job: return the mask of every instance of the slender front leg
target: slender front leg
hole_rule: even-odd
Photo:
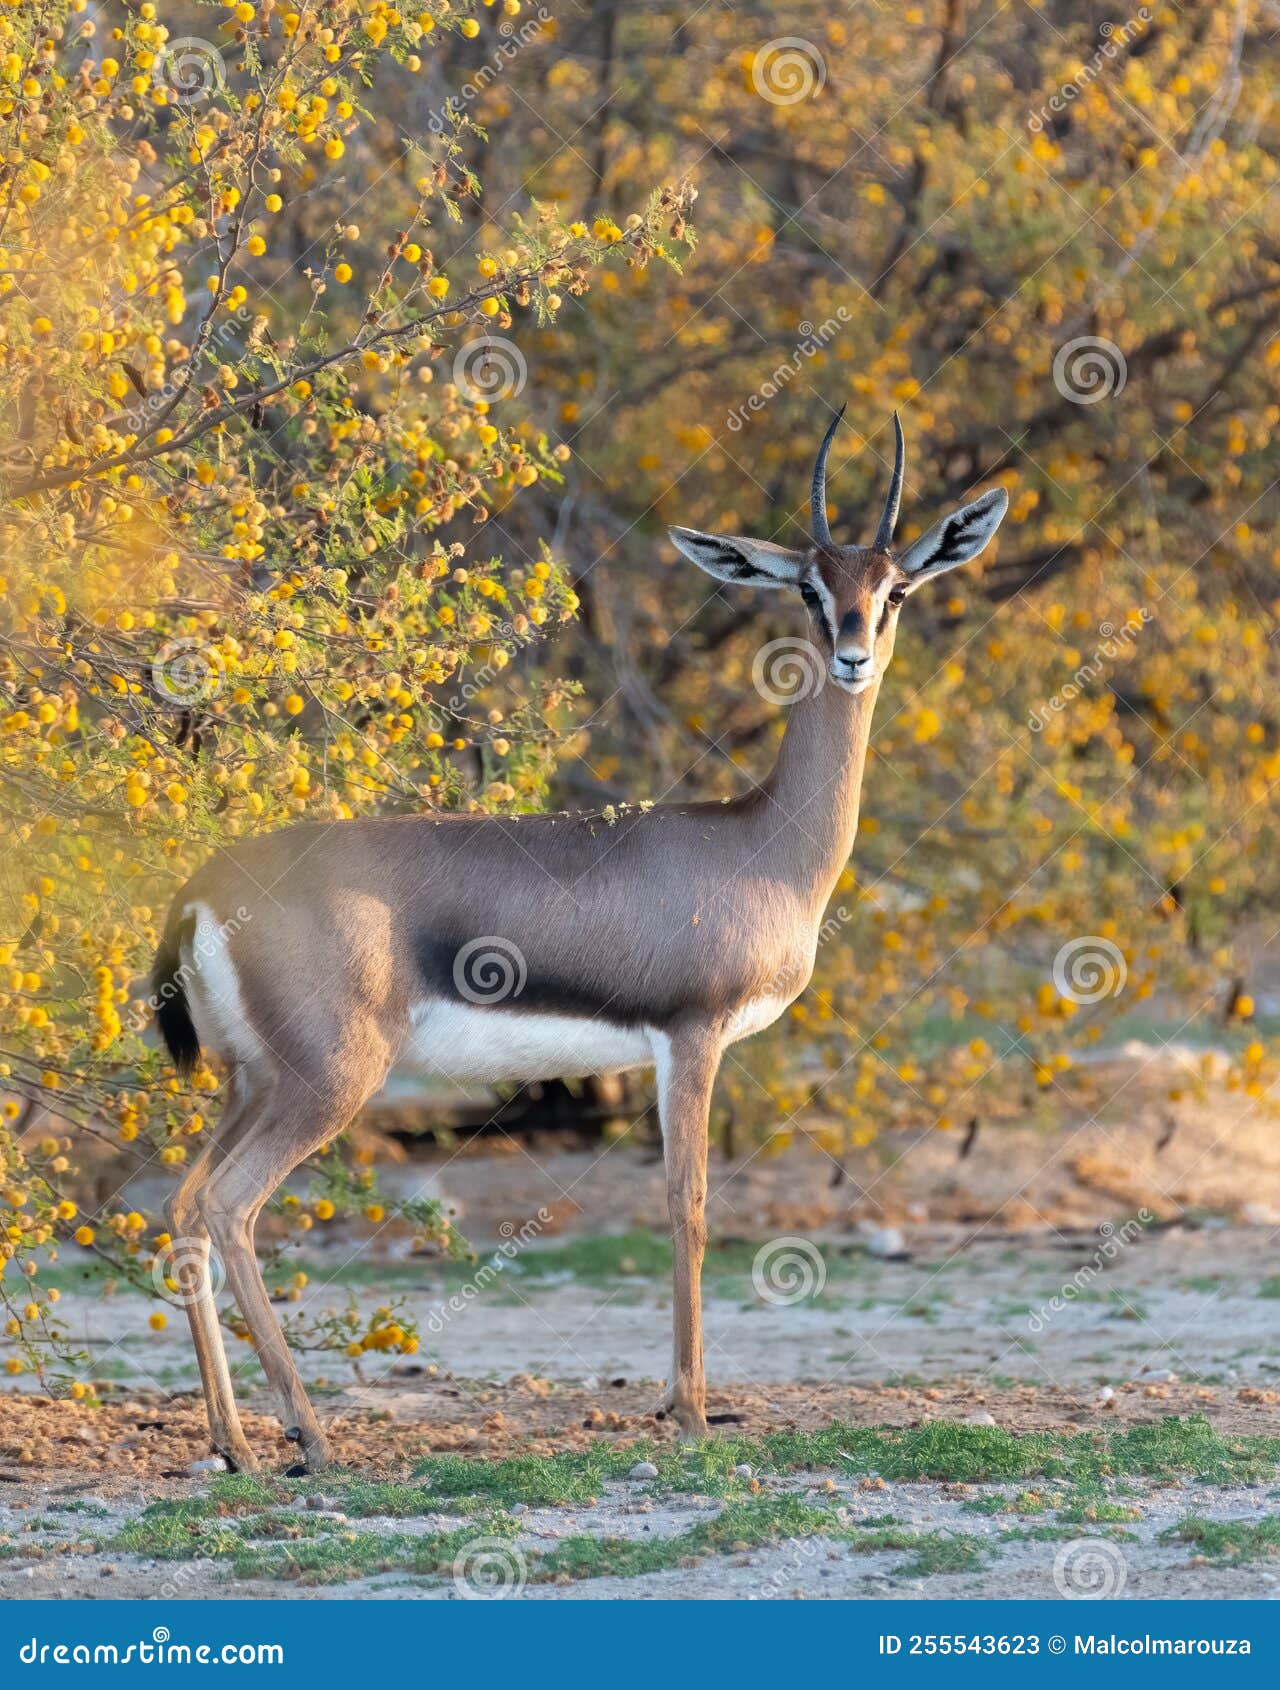
[[[672,1231],[674,1263],[674,1359],[666,1403],[687,1439],[707,1435],[703,1357],[700,1278],[706,1239],[708,1125],[711,1096],[721,1052],[719,1039],[702,1029],[656,1036],[658,1099],[666,1162],[669,1214]]]

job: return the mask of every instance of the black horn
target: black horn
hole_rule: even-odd
[[[895,463],[890,487],[874,543],[875,548],[881,550],[886,549],[893,539],[899,512],[905,465],[905,445],[903,432],[899,416],[895,411],[893,418],[896,441]]]
[[[834,435],[844,415],[846,406],[842,405],[825,434],[816,459],[811,490],[811,525],[813,538],[817,545],[831,547],[834,543],[826,515],[826,469],[829,450]]]

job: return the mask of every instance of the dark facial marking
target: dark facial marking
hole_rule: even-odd
[[[801,583],[799,590],[803,601],[816,620],[822,633],[830,644],[834,645],[834,638],[828,623],[826,607],[819,593],[808,581]]]

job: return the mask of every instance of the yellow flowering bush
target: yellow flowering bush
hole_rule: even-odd
[[[558,390],[561,426],[599,479],[560,530],[575,583],[622,651],[582,643],[589,692],[610,702],[591,721],[589,771],[610,798],[723,796],[766,770],[786,715],[752,688],[753,661],[767,639],[806,632],[804,614],[778,594],[714,593],[663,542],[666,522],[797,543],[805,532],[812,455],[832,410],[848,401],[827,487],[836,536],[867,543],[887,487],[896,407],[909,443],[901,541],[985,485],[1005,484],[1012,510],[983,566],[952,575],[904,609],[895,660],[877,707],[859,840],[824,927],[813,988],[775,1032],[734,1048],[719,1087],[735,1124],[785,1142],[808,1132],[836,1157],[891,1125],[964,1131],[972,1119],[1060,1121],[1078,1107],[1131,1111],[1135,1094],[1198,1092],[1214,1073],[1262,1112],[1277,1074],[1276,1016],[1259,975],[1280,895],[1276,618],[1280,611],[1275,445],[1280,400],[1280,124],[1273,98],[1280,48],[1228,9],[1138,8],[1101,25],[1065,0],[994,9],[797,4],[651,8],[562,20],[555,40],[533,43],[472,109],[497,139],[518,120],[527,148],[492,147],[477,167],[488,194],[505,195],[529,169],[564,203],[578,203],[597,178],[618,204],[647,175],[697,179],[699,244],[676,286],[655,290],[652,271],[612,270],[584,304],[590,327],[554,325],[543,377]],[[1125,1088],[1095,1058],[1135,1036],[1152,1058]],[[1186,1077],[1171,1076],[1164,1041],[1206,1050]],[[620,214],[582,226],[600,237],[625,230]],[[600,561],[601,506],[617,527]]]
[[[51,1328],[50,1302],[33,1288],[38,1256],[69,1237],[144,1274],[163,1241],[150,1218],[121,1210],[85,1219],[70,1198],[80,1148],[144,1150],[177,1170],[208,1127],[218,1081],[207,1068],[182,1083],[159,1062],[141,986],[171,892],[219,842],[302,818],[339,820],[386,808],[536,808],[560,749],[571,688],[546,678],[532,661],[538,638],[577,609],[564,569],[535,536],[509,561],[467,529],[561,472],[568,453],[529,423],[517,401],[528,369],[508,332],[551,322],[565,299],[585,296],[602,262],[643,268],[682,213],[684,191],[644,191],[624,237],[571,232],[552,204],[528,198],[485,219],[499,250],[476,254],[478,136],[461,104],[405,135],[378,111],[411,99],[441,41],[478,32],[466,9],[432,0],[412,18],[380,0],[116,8],[0,5],[0,806],[5,834],[0,916],[0,1290],[21,1367]],[[442,1216],[410,1216],[425,1234],[442,1231]]]

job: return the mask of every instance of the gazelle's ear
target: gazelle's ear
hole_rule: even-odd
[[[729,538],[710,535],[680,527],[671,527],[668,532],[673,543],[681,553],[709,574],[720,580],[769,587],[799,586],[804,556],[800,553],[770,542],[738,537]]]
[[[898,559],[899,566],[911,579],[913,586],[926,579],[961,565],[981,553],[995,533],[1008,508],[1009,498],[1005,488],[996,488],[944,518],[908,548]]]

